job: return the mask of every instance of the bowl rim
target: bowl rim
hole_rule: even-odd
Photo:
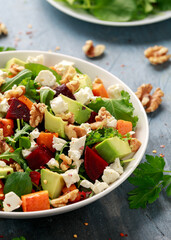
[[[62,57],[65,59],[68,58],[73,62],[77,61],[87,65],[95,68],[98,70],[103,72],[113,78],[113,77],[126,88],[126,92],[128,90],[129,94],[130,92],[136,100],[142,113],[143,113],[145,128],[146,126],[146,133],[145,140],[142,145],[141,147],[141,151],[140,155],[138,155],[136,162],[134,166],[128,170],[127,174],[120,178],[116,182],[111,184],[108,188],[100,193],[93,196],[92,197],[76,203],[70,204],[72,205],[67,205],[63,207],[46,210],[37,211],[33,212],[6,212],[0,211],[0,218],[22,219],[37,218],[51,216],[69,212],[87,205],[103,197],[112,191],[124,182],[132,173],[139,164],[142,159],[147,147],[148,142],[149,138],[149,126],[148,122],[147,115],[142,105],[139,100],[136,96],[134,92],[123,82],[117,77],[113,74],[102,68],[93,63],[84,60],[79,58],[68,55],[63,54],[44,51],[32,50],[16,50],[18,51],[14,51],[0,52],[0,58],[4,55],[11,55],[15,58],[15,53],[19,53],[19,55],[30,54],[41,54],[45,55],[49,57],[53,55],[57,57],[57,56]]]

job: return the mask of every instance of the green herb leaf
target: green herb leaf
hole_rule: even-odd
[[[33,82],[35,81],[28,78],[26,79],[24,79],[20,84],[20,85],[24,85],[26,89],[26,91],[25,96],[31,100],[31,101],[36,102],[34,101],[39,101],[40,97],[38,92],[35,90],[39,87],[37,83]]]
[[[31,70],[33,74],[34,78],[38,75],[40,71],[44,70],[48,70],[51,71],[56,78],[56,80],[59,84],[61,82],[59,82],[61,79],[61,75],[59,75],[56,71],[52,70],[52,69],[40,64],[34,63],[27,63],[26,65],[25,63],[25,68]]]
[[[136,188],[129,192],[129,199],[128,197],[130,209],[131,208],[145,208],[148,202],[149,203],[153,203],[159,196],[159,194],[164,187],[168,186],[166,190],[166,191],[169,197],[171,194],[171,175],[164,175],[164,169],[165,163],[163,158],[162,157],[146,155],[146,158],[147,162],[141,163],[135,171],[134,170],[133,176],[129,177],[128,181],[132,184],[137,187]]]
[[[30,178],[28,173],[26,172],[15,172],[11,174],[10,174],[7,179],[4,186],[4,192],[5,194],[12,191],[15,192],[20,198],[23,195],[31,193],[32,189],[32,185],[31,178]]]
[[[17,237],[12,239],[13,240],[26,240],[26,238],[22,236],[21,237]]]
[[[137,116],[133,116],[134,108],[131,102],[130,101],[130,96],[128,92],[122,91],[121,94],[121,98],[117,99],[106,99],[98,98],[94,101],[91,102],[88,106],[88,107],[96,112],[98,112],[101,107],[105,107],[107,111],[108,111],[117,119],[122,119],[127,121],[131,121],[134,127],[136,126],[138,119],[138,117]]]
[[[20,144],[22,148],[29,149],[31,146],[31,142],[29,138],[30,137],[26,137],[24,136],[20,138]]]
[[[41,89],[40,92],[40,102],[45,104],[49,106],[50,106],[50,100],[52,100],[54,96],[54,94],[55,94],[53,90],[47,89]]]
[[[2,93],[3,92],[4,92],[8,90],[12,89],[12,88],[16,83],[16,85],[20,84],[21,81],[26,78],[31,78],[32,74],[32,72],[30,70],[26,69],[23,70],[16,75],[15,77],[11,78],[7,78],[6,82],[2,85],[0,89]]]
[[[6,47],[0,46],[0,52],[7,51],[15,51],[16,49],[12,47]]]
[[[25,162],[23,158],[22,157],[21,150],[22,150],[21,148],[17,148],[14,152],[10,152],[10,149],[1,154],[0,155],[0,159],[3,159],[8,160],[12,159],[18,163],[20,165],[26,164],[25,163]]]

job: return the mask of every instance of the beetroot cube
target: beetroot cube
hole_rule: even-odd
[[[56,92],[55,97],[56,97],[60,94],[62,94],[74,100],[76,100],[75,97],[69,89],[65,84],[63,84],[59,86],[54,89]]]
[[[39,145],[36,149],[27,156],[26,159],[30,168],[33,170],[38,169],[40,169],[40,167],[45,165],[50,159],[54,157],[54,154],[44,145]]]
[[[92,111],[90,117],[87,122],[90,124],[95,122],[95,118],[98,114],[96,112]]]
[[[30,116],[30,111],[28,107],[22,102],[16,98],[12,98],[10,102],[10,106],[7,112],[6,118],[9,119],[14,119],[12,120],[18,119],[22,119],[26,122],[29,122]]]

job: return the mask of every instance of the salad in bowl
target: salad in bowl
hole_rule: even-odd
[[[99,75],[93,72],[94,80],[75,63],[73,59],[62,58],[62,55],[53,62],[46,63],[46,54],[31,54],[24,59],[19,55],[8,59],[0,71],[0,184],[0,212],[12,212],[21,214],[31,212],[44,212],[67,208],[89,200],[107,193],[111,186],[119,184],[126,179],[138,164],[145,150],[148,138],[148,127],[145,139],[145,146],[142,142],[143,138],[137,134],[137,128],[144,112],[142,106],[139,115],[137,115],[126,86],[119,81],[107,86]],[[136,161],[136,156],[140,152],[141,157]],[[132,168],[131,163],[136,162]]]

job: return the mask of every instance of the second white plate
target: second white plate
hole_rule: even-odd
[[[171,19],[171,11],[169,11],[161,12],[161,13],[157,15],[153,15],[146,18],[142,20],[127,22],[117,22],[103,21],[98,19],[82,10],[69,8],[65,3],[61,2],[57,2],[53,0],[47,0],[50,4],[62,12],[68,15],[73,17],[84,21],[102,25],[113,26],[134,26],[145,25],[154,23],[169,19],[170,17]]]

